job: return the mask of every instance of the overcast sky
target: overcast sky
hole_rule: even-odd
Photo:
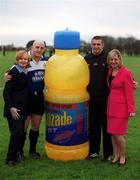
[[[89,42],[93,35],[109,35],[115,37],[126,37],[133,36],[140,40],[140,0],[0,0],[0,17],[1,45],[12,44],[12,43],[16,46],[25,46],[29,40],[37,39],[41,39],[45,40],[47,45],[53,44],[54,31],[64,30],[66,29],[79,31],[81,35],[81,39]]]

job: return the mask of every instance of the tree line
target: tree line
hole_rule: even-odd
[[[121,37],[115,38],[111,36],[102,36],[104,40],[105,44],[105,48],[107,52],[111,50],[112,49],[116,48],[120,50],[122,54],[125,54],[131,56],[139,56],[140,54],[140,40],[137,39],[133,37],[126,37],[128,38]],[[12,44],[10,45],[0,46],[0,51],[3,51],[4,54],[6,50],[7,51],[13,51],[26,48],[28,50],[29,50],[31,46],[34,41],[35,40],[29,40],[31,41],[27,42],[26,47],[14,47],[14,45]],[[87,42],[83,40],[81,40],[80,52],[86,54],[90,52],[91,48],[90,42]],[[46,44],[46,52],[47,50],[50,54],[51,55],[54,51],[54,50],[53,46],[47,46]]]
[[[105,43],[105,49],[108,53],[111,49],[117,48],[115,49],[119,49],[122,54],[125,54],[131,56],[136,55],[134,56],[139,56],[140,54],[140,40],[137,39],[133,37],[126,37],[128,38],[120,37],[116,38],[109,36],[102,36]],[[89,47],[91,46],[90,43],[86,43],[85,41],[81,41],[81,46],[80,51],[86,53],[88,53],[89,52],[91,48]]]

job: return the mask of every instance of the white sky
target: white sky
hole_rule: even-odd
[[[93,35],[109,35],[115,37],[124,37],[133,36],[140,40],[140,0],[0,0],[0,25],[1,45],[12,44],[12,43],[16,46],[25,46],[29,40],[37,39],[41,39],[45,40],[47,45],[53,44],[54,31],[64,30],[67,28],[71,30],[79,31],[81,35],[81,39],[89,42]]]

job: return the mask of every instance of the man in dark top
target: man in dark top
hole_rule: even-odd
[[[35,40],[32,45],[30,54],[31,58],[30,65],[28,69],[27,76],[28,99],[28,108],[27,110],[28,116],[25,123],[25,130],[27,131],[28,126],[29,128],[29,124],[30,122],[31,126],[29,133],[30,146],[29,151],[30,157],[37,159],[40,159],[40,155],[37,151],[36,148],[38,140],[39,134],[40,125],[42,117],[42,116],[44,113],[44,91],[43,93],[44,87],[44,74],[45,70],[46,58],[42,56],[43,53],[45,49],[45,45],[44,41],[40,40]],[[25,131],[25,135],[26,137],[26,133]]]
[[[99,156],[100,147],[101,139],[101,132],[103,135],[103,151],[104,159],[106,160],[110,160],[111,158],[112,152],[112,148],[111,137],[107,132],[107,114],[106,116],[107,102],[108,94],[107,79],[108,67],[107,69],[106,56],[107,56],[104,50],[104,44],[103,40],[100,36],[96,36],[92,38],[91,43],[91,53],[85,56],[85,59],[89,66],[90,74],[90,81],[88,87],[88,91],[90,95],[89,110],[89,133],[90,151],[90,155],[89,153],[90,158],[94,158]]]

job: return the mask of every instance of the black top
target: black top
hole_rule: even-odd
[[[90,81],[88,86],[87,89],[90,94],[90,95],[97,96],[108,95],[107,76],[108,72],[108,71],[106,59],[107,59],[107,55],[103,49],[102,53],[96,56],[91,53],[85,56],[85,59],[89,66],[90,74]]]
[[[111,75],[113,74],[110,74],[109,79],[109,85],[110,87],[111,83],[114,78],[115,77]]]
[[[14,66],[13,68],[9,70],[8,75],[9,73],[12,77],[12,79],[6,82],[5,85],[3,93],[4,103],[5,101],[4,108],[4,117],[12,118],[11,117],[10,107],[14,107],[20,110],[20,114],[21,118],[26,118],[27,110],[27,75],[23,72],[19,72],[17,68]]]

